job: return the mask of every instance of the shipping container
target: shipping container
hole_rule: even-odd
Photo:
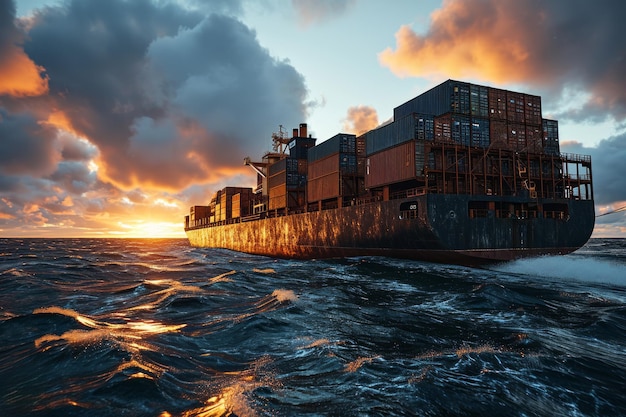
[[[506,90],[499,89],[488,87],[489,119],[503,120],[507,120],[507,103]]]
[[[452,143],[451,123],[452,124],[451,116],[449,113],[444,115],[435,117],[434,120],[434,140],[437,142],[441,142]]]
[[[542,120],[543,134],[543,146],[544,152],[550,155],[558,155],[560,152],[559,138],[558,131],[558,121],[554,120],[544,119]]]
[[[492,148],[501,149],[506,149],[509,147],[508,142],[508,128],[506,120],[491,119],[489,122],[490,139]]]
[[[308,161],[313,162],[322,159],[330,155],[342,152],[343,153],[350,153],[357,154],[357,143],[356,136],[352,134],[340,133],[317,145],[309,150],[309,154]]]
[[[530,152],[541,152],[543,147],[543,129],[541,125],[536,126],[527,124],[526,127],[526,136],[527,150]]]
[[[416,177],[416,160],[415,156],[416,150],[416,141],[408,141],[392,148],[389,148],[374,154],[368,155],[366,163],[365,188],[371,188],[408,180]]]
[[[451,129],[452,141],[457,144],[466,145],[466,146],[470,145],[471,135],[471,130],[470,117],[465,115],[452,114],[452,118]]]
[[[190,219],[191,221],[195,221],[199,219],[206,218],[210,216],[210,207],[208,206],[191,206],[190,209]]]
[[[463,82],[452,80],[447,80],[424,93],[402,104],[394,109],[394,120],[398,120],[413,113],[429,114],[435,116],[451,112],[470,115],[470,84]]]
[[[324,200],[332,198],[336,198],[340,196],[340,172],[335,171],[308,181],[307,192],[307,201],[312,202]]]
[[[286,184],[282,184],[269,189],[269,210],[280,209],[287,207],[287,193]]]
[[[414,117],[416,121],[416,139],[421,140],[425,140],[430,141],[434,140],[434,116],[431,115],[419,114],[416,113]]]
[[[465,145],[469,145],[471,138],[471,129],[470,116],[465,115],[449,113],[444,115],[439,116],[434,119],[434,126],[435,140],[441,142],[446,142]]]
[[[542,122],[542,118],[541,97],[539,96],[525,94],[525,123],[529,125],[536,126],[540,126]]]
[[[488,89],[487,87],[473,84],[470,84],[470,113],[472,117],[487,118],[489,115],[489,100]]]
[[[339,173],[339,153],[335,153],[328,156],[322,159],[317,160],[308,164],[308,177],[309,181],[325,176],[332,173]]]
[[[287,182],[287,172],[285,171],[281,171],[276,174],[271,176],[267,179],[268,185],[268,189],[270,189],[277,186],[286,184]]]
[[[488,148],[490,144],[490,123],[488,118],[482,118],[474,117],[471,121],[471,146],[475,147]]]
[[[526,150],[527,145],[526,136],[526,127],[524,124],[516,123],[509,123],[507,132],[508,134],[508,149],[522,151]]]
[[[371,130],[365,135],[366,139],[366,154],[369,155],[414,139],[418,138],[418,126],[420,117],[416,114],[409,114],[409,115],[373,130]]]
[[[357,157],[362,158],[366,157],[366,137],[363,135],[356,138],[356,151]]]
[[[237,193],[232,196],[232,218],[237,218],[241,217],[241,193]]]
[[[290,159],[288,158],[283,158],[268,166],[268,176],[272,176],[277,174],[281,172],[285,172],[287,168],[287,159]]]
[[[341,184],[346,181],[348,177],[353,177],[350,181],[355,182],[355,177],[359,176],[359,162],[364,160],[357,157],[355,153],[335,153],[322,159],[310,162],[308,172],[307,201],[311,202],[343,196]],[[347,192],[351,193],[356,192],[348,190]],[[361,162],[360,166],[365,165]],[[351,189],[356,187],[352,186]]]
[[[525,95],[526,94],[508,91],[506,93],[507,102],[506,103],[507,121],[514,123],[525,123]]]

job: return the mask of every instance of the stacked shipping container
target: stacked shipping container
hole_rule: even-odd
[[[417,174],[422,172],[424,164],[424,141],[437,140],[437,136],[447,135],[451,137],[451,120],[439,120],[435,116],[419,113],[411,113],[389,124],[366,133],[365,135],[367,155],[365,174],[365,188],[372,188],[396,182],[400,182],[414,178]],[[466,101],[458,99],[459,104]]]
[[[558,122],[554,120],[544,119],[542,120],[543,134],[543,146],[544,150],[547,154],[554,155],[558,155],[560,151],[558,129]]]
[[[455,81],[449,80],[395,108],[394,113],[394,120],[400,120],[409,116],[413,113],[420,113],[434,118],[434,139],[438,141],[482,148],[492,147],[520,151],[539,152],[545,148],[545,134],[543,134],[541,102],[541,97],[537,96]],[[386,147],[368,143],[368,154]],[[375,135],[367,135],[373,140],[381,140]],[[391,131],[395,122],[384,127]]]
[[[365,155],[365,138],[350,134],[340,133],[309,150],[308,161],[308,176],[307,199],[309,203],[344,197],[349,198],[356,197],[364,192],[363,179],[363,159]]]
[[[307,159],[308,151],[314,147],[316,140],[315,138],[307,137],[307,124],[300,124],[300,129],[294,129],[294,136],[288,144],[289,152],[290,156],[279,160],[268,167],[268,206],[269,210],[274,210],[304,206],[306,197],[305,193],[307,182]]]

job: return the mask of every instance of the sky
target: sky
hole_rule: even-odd
[[[271,146],[271,136],[282,125],[287,132],[304,122],[319,143],[341,132],[361,133],[391,119],[393,108],[449,78],[542,96],[543,117],[559,120],[561,151],[592,155],[595,203],[598,216],[626,206],[626,30],[626,2],[619,0],[394,0],[387,2],[369,0],[0,0],[0,237],[184,237],[183,218],[191,205],[207,205],[212,194],[225,186],[254,186],[256,174],[242,163],[246,155],[258,160]],[[597,217],[593,237],[626,237],[626,214],[622,212]]]

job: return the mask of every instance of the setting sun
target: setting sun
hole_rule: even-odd
[[[174,222],[133,220],[135,221],[119,222],[119,230],[111,233],[117,237],[130,238],[184,238],[185,236],[181,223]]]

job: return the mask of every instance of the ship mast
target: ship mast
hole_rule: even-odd
[[[281,156],[277,159],[282,159],[286,153],[288,144],[291,140],[291,138],[287,137],[286,131],[284,130],[283,125],[279,125],[279,131],[272,133],[273,150],[279,154],[275,156]],[[260,162],[252,161],[249,156],[244,158],[244,165],[249,166],[257,173],[264,178],[267,178],[267,173],[264,171],[268,164],[270,154],[268,153],[264,158],[264,162]]]
[[[279,133],[274,132],[272,135],[273,146],[273,150],[283,155],[287,149],[287,145],[292,139],[287,137],[286,132],[283,128],[283,125],[279,125]]]

